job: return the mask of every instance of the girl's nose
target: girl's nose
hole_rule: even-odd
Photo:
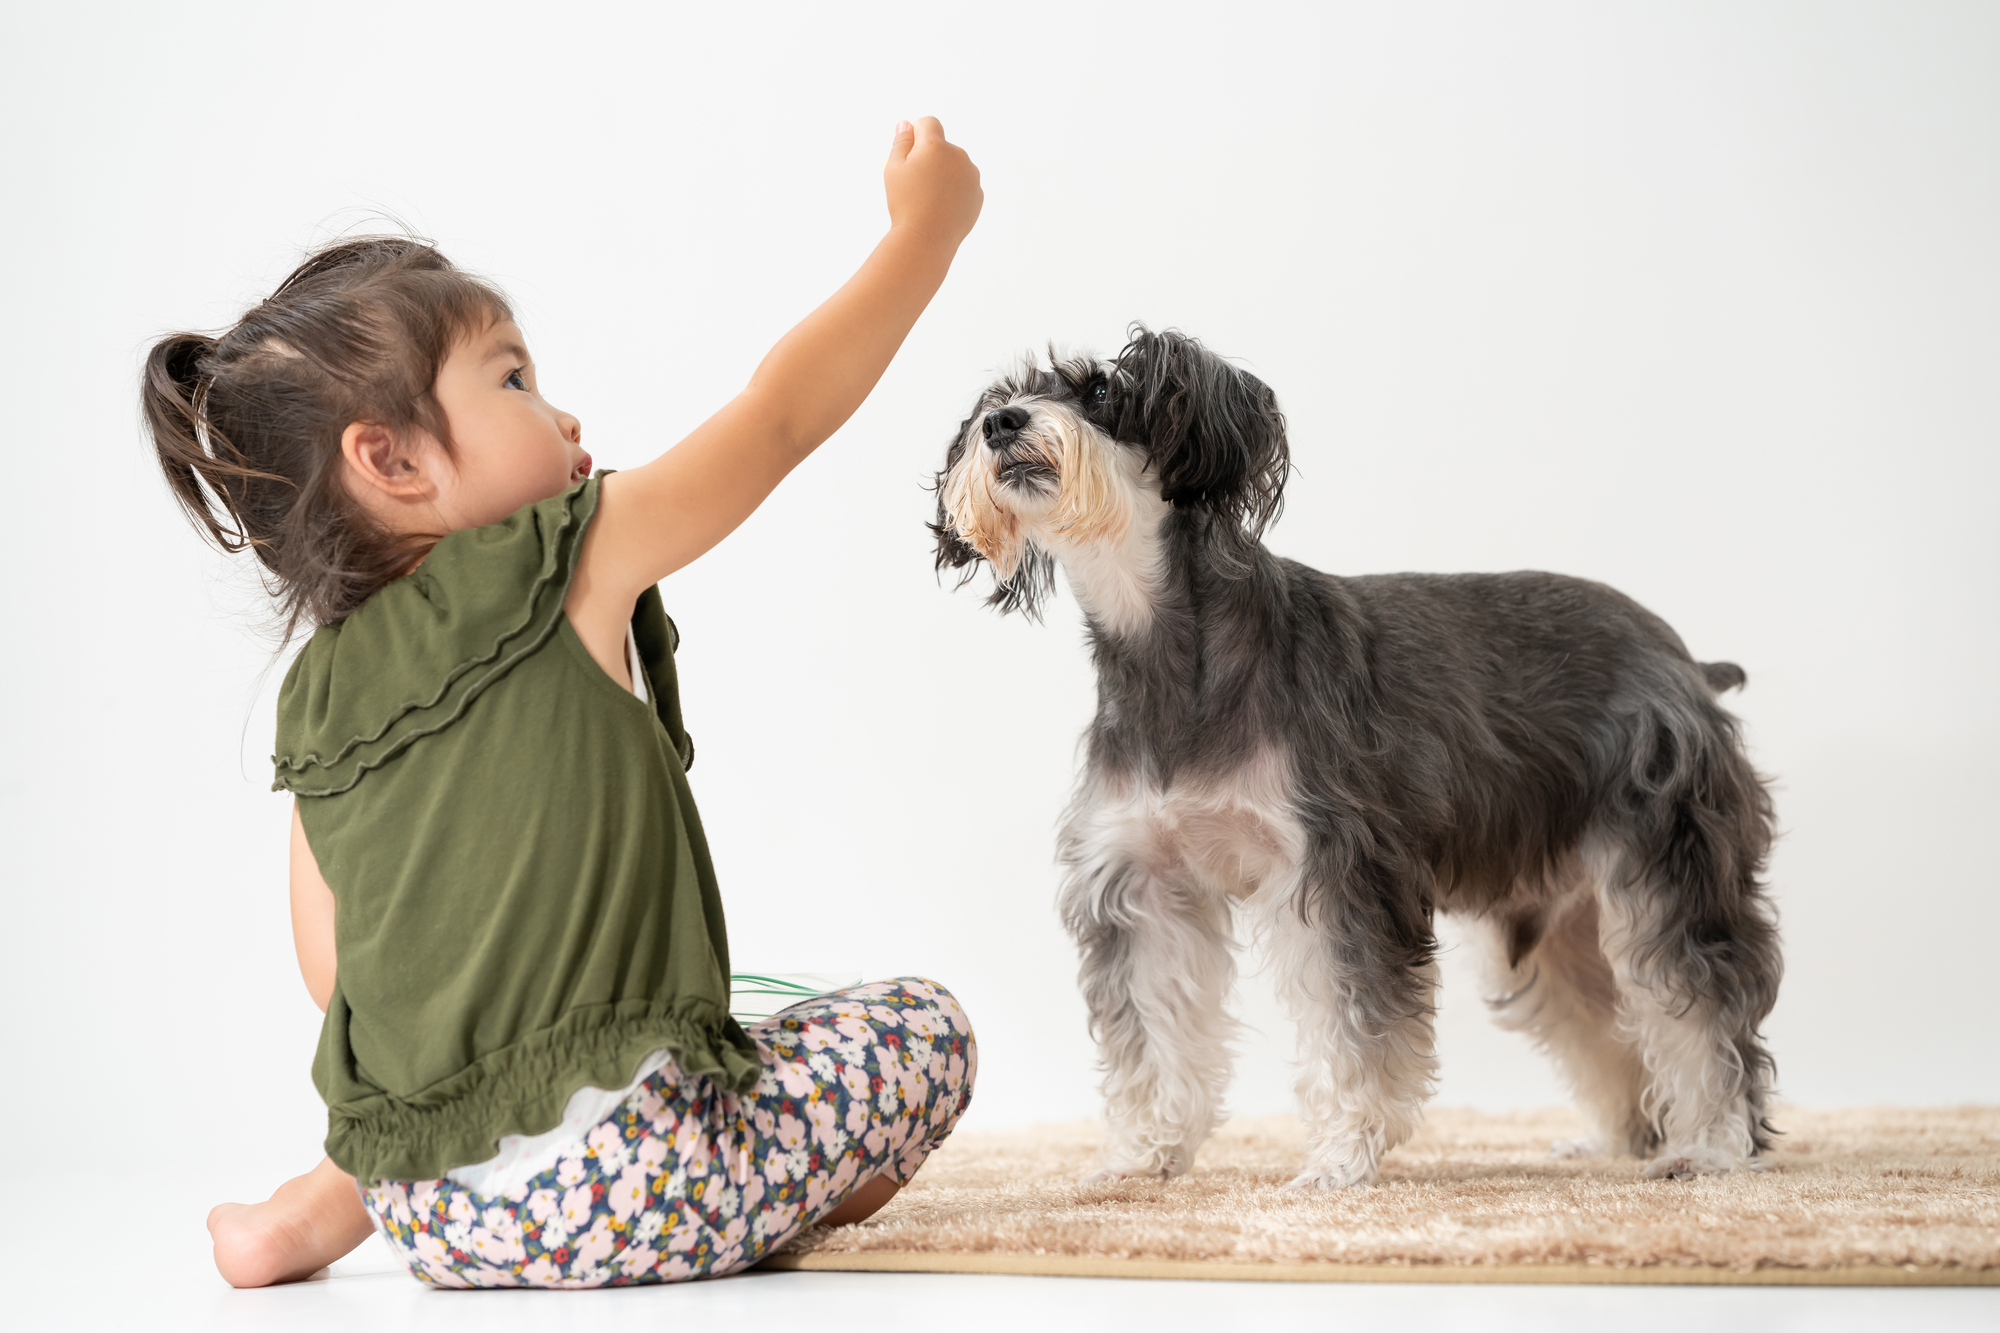
[[[565,438],[573,444],[580,444],[581,434],[580,420],[571,414],[557,409],[556,414],[558,424]]]

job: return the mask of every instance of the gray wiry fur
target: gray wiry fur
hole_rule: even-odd
[[[1771,840],[1771,804],[1716,693],[1744,682],[1734,664],[1697,664],[1667,624],[1610,587],[1547,573],[1334,577],[1272,555],[1258,539],[1278,507],[1288,466],[1284,420],[1269,389],[1180,334],[1138,330],[1115,363],[1052,360],[994,384],[958,432],[939,478],[939,567],[997,566],[996,605],[1034,614],[1060,563],[1085,609],[1100,688],[1084,772],[1061,834],[1064,919],[1082,951],[1082,983],[1107,1068],[1108,1174],[1183,1172],[1218,1118],[1229,1065],[1233,916],[1242,914],[1272,957],[1301,1031],[1300,1101],[1313,1133],[1301,1185],[1342,1186],[1373,1181],[1382,1155],[1413,1130],[1433,1078],[1434,911],[1471,917],[1486,945],[1496,1016],[1534,1035],[1560,1066],[1598,1132],[1575,1149],[1645,1154],[1655,1176],[1745,1168],[1767,1146],[1772,1061],[1757,1030],[1774,1002],[1781,966],[1773,915],[1758,879]]]

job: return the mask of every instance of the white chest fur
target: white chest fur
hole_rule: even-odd
[[[1245,901],[1254,895],[1290,897],[1305,853],[1305,836],[1294,811],[1289,762],[1268,750],[1223,777],[1175,781],[1164,786],[1146,777],[1124,780],[1092,777],[1080,789],[1064,823],[1064,859],[1076,863],[1103,865],[1126,864],[1146,878]]]

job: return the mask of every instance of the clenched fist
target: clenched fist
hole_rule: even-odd
[[[979,172],[965,151],[948,141],[937,118],[925,116],[914,124],[899,123],[884,172],[886,193],[892,228],[903,229],[953,248],[969,233],[981,210],[983,199]]]

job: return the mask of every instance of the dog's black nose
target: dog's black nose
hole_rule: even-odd
[[[984,419],[982,428],[984,437],[990,440],[1003,433],[1017,432],[1026,426],[1031,418],[1027,409],[1014,405],[1010,405],[988,413]]]

